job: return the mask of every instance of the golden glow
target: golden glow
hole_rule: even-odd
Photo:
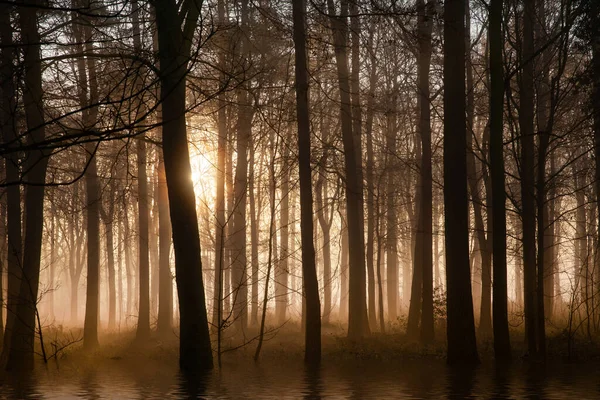
[[[213,148],[210,136],[215,134],[209,131],[200,131],[193,128],[189,130],[190,134],[190,141],[189,146],[190,154],[191,176],[195,189],[197,207],[199,208],[208,206],[210,209],[214,204],[215,190],[216,184],[215,180],[216,170],[216,149]]]

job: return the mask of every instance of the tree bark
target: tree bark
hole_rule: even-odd
[[[186,76],[191,43],[199,14],[198,6],[192,1],[183,5],[183,9],[188,10],[184,17],[179,15],[178,8],[173,0],[155,0],[159,43],[160,73],[163,129],[162,135],[164,160],[175,255],[175,265],[179,304],[180,324],[180,347],[179,362],[181,370],[188,371],[212,369],[213,364],[204,293],[200,243],[193,183],[190,179],[191,171],[185,119],[186,105]]]
[[[319,292],[316,268],[313,232],[312,186],[310,156],[310,129],[308,87],[308,64],[307,59],[305,25],[306,14],[304,0],[293,1],[293,8],[295,56],[296,91],[296,108],[298,123],[298,138],[300,189],[302,261],[303,283],[306,300],[305,355],[305,362],[312,365],[319,364],[321,356],[321,329]]]
[[[158,208],[159,230],[159,305],[157,321],[157,330],[159,334],[166,335],[171,333],[173,316],[173,287],[170,263],[170,253],[172,236],[171,225],[169,214],[169,202],[163,154],[159,154],[158,159]]]
[[[478,362],[474,323],[469,264],[468,225],[468,205],[466,151],[465,76],[465,0],[448,0],[444,6],[444,138],[444,186],[447,299],[447,322],[448,362],[452,364],[472,364]]]
[[[363,185],[360,161],[361,157],[360,144],[354,136],[350,81],[347,52],[347,28],[348,4],[347,0],[341,0],[341,14],[337,17],[333,0],[327,0],[333,34],[340,100],[341,100],[340,113],[344,154],[347,216],[349,248],[349,289],[348,338],[353,339],[358,339],[370,333],[367,316],[366,299],[365,252],[363,209]]]
[[[25,196],[25,237],[23,251],[22,273],[19,290],[19,300],[16,306],[16,315],[13,328],[10,332],[10,347],[2,351],[8,351],[7,369],[12,370],[32,371],[34,364],[34,343],[36,327],[37,298],[39,285],[43,224],[43,208],[45,187],[44,187],[48,157],[46,150],[30,150],[23,180],[29,184]],[[26,6],[20,8],[18,21],[21,28],[21,38],[24,45],[23,50],[24,85],[23,98],[28,135],[28,144],[33,145],[45,140],[45,129],[42,81],[41,42],[38,30],[36,1],[24,2]]]
[[[432,174],[432,145],[430,119],[429,73],[432,49],[431,38],[433,23],[433,11],[435,6],[432,0],[428,0],[427,6],[423,0],[417,0],[418,14],[418,40],[419,44],[418,81],[420,100],[420,112],[419,125],[422,147],[421,170],[422,177],[421,181],[422,207],[420,217],[423,221],[422,228],[422,286],[422,308],[420,338],[421,343],[426,344],[433,342],[434,336],[433,295],[433,271],[432,244],[433,224],[432,211],[433,207],[432,192],[433,179]]]
[[[520,59],[523,66],[520,83],[520,99],[519,120],[521,139],[521,185],[523,237],[523,248],[525,326],[527,349],[531,357],[537,357],[536,320],[536,310],[537,306],[536,295],[536,240],[535,236],[536,222],[535,217],[534,168],[534,65],[533,28],[535,24],[535,7],[534,0],[524,1],[522,53]]]
[[[491,0],[489,15],[490,71],[490,114],[489,118],[490,134],[490,169],[493,201],[491,217],[493,221],[492,249],[493,253],[493,318],[494,350],[496,361],[505,361],[511,359],[511,350],[508,323],[507,294],[506,225],[506,200],[503,143],[504,80],[503,74],[502,55],[503,46],[502,31],[503,0]]]
[[[8,354],[5,350],[10,348],[11,332],[14,327],[14,323],[21,279],[21,269],[23,260],[22,249],[21,193],[21,186],[17,184],[6,187],[7,235],[7,247],[8,251],[6,268],[7,276],[6,325],[3,343],[2,363],[4,363]],[[12,25],[10,20],[12,7],[9,3],[0,4],[0,35],[1,55],[0,74],[3,78],[0,82],[0,90],[2,94],[0,113],[0,127],[2,131],[2,138],[5,143],[17,142],[18,136],[15,125],[16,109],[16,98],[13,61],[15,56]],[[6,182],[19,182],[19,154],[15,148],[5,156],[5,176]]]

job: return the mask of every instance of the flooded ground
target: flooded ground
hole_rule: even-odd
[[[530,366],[518,360],[509,368],[498,369],[490,365],[483,365],[472,370],[450,369],[441,359],[396,361],[340,361],[326,360],[320,369],[307,371],[300,362],[289,360],[265,360],[256,365],[250,360],[226,359],[221,370],[199,377],[185,377],[180,375],[172,359],[139,360],[114,358],[79,366],[74,363],[38,369],[35,374],[27,377],[5,377],[0,388],[0,399],[66,399],[73,398],[96,399],[163,399],[167,398],[248,399],[440,399],[490,398],[507,399],[600,399],[600,367],[596,364],[559,364],[547,366]]]

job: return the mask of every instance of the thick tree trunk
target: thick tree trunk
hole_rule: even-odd
[[[316,268],[313,232],[312,186],[310,156],[310,128],[308,94],[308,65],[306,57],[305,12],[305,5],[304,0],[293,2],[295,57],[296,91],[296,107],[298,122],[298,137],[299,161],[301,220],[302,266],[304,288],[306,299],[305,357],[305,362],[313,365],[320,362],[321,354],[321,329],[319,291]]]
[[[447,320],[448,362],[454,364],[460,363],[471,364],[478,362],[474,322],[469,265],[467,172],[466,159],[465,76],[465,28],[464,24],[465,14],[465,0],[448,0],[444,6],[444,178],[446,272],[447,286]]]
[[[187,9],[183,32],[180,25],[181,17],[174,2],[167,0],[157,0],[155,4],[160,53],[160,74],[163,128],[162,136],[164,160],[175,255],[175,266],[179,303],[180,325],[180,353],[179,358],[180,368],[187,371],[212,369],[213,364],[204,293],[200,244],[193,184],[190,179],[191,171],[185,119],[186,105],[186,74],[192,37],[199,13],[198,7],[192,2]]]
[[[25,237],[23,250],[22,276],[20,281],[19,296],[13,328],[10,332],[10,347],[2,351],[8,351],[7,369],[14,370],[32,371],[34,364],[34,343],[36,327],[37,298],[39,285],[43,224],[39,221],[43,221],[44,185],[48,160],[46,152],[42,150],[31,150],[28,155],[28,162],[25,168],[24,182],[33,184],[27,187],[25,198]],[[36,1],[24,3],[29,6],[19,9],[19,22],[23,47],[24,86],[23,97],[28,134],[28,144],[33,145],[45,140],[44,107],[42,96],[42,80],[41,41],[37,26],[37,14]]]
[[[432,201],[432,187],[433,183],[432,172],[432,145],[430,119],[429,73],[432,49],[431,38],[433,24],[434,0],[428,0],[426,6],[423,0],[417,0],[417,7],[419,11],[418,34],[419,49],[418,72],[418,79],[420,105],[419,128],[422,146],[421,171],[421,184],[422,206],[420,218],[422,218],[422,302],[422,311],[420,331],[420,341],[425,344],[431,343],[434,338],[433,299],[433,272],[432,243],[433,225],[432,212],[433,206]]]
[[[5,349],[10,349],[10,340],[12,336],[10,333],[13,329],[21,279],[22,253],[21,186],[17,184],[6,187],[7,235],[7,250],[8,248],[6,271],[7,275],[6,326],[1,359],[4,365],[8,353]],[[13,60],[15,56],[13,41],[13,31],[10,18],[12,7],[10,3],[0,4],[0,45],[2,49],[1,54],[0,75],[4,78],[0,79],[0,90],[2,94],[0,110],[0,128],[2,132],[2,138],[5,143],[15,142],[18,136],[15,125],[16,94],[15,89]],[[5,156],[5,181],[15,183],[19,181],[19,153],[14,149]]]
[[[511,359],[510,341],[508,325],[507,294],[506,223],[506,201],[503,144],[503,125],[504,83],[502,59],[503,42],[502,37],[502,26],[503,0],[491,0],[489,16],[490,68],[490,115],[489,119],[490,133],[490,168],[493,202],[491,217],[493,221],[492,247],[493,253],[493,325],[495,358],[499,361]]]
[[[533,28],[535,24],[535,9],[534,0],[524,2],[522,54],[520,59],[523,65],[520,83],[520,97],[519,120],[521,139],[521,183],[523,238],[523,246],[525,326],[527,349],[531,357],[537,356],[536,321],[536,240],[535,236],[536,222],[535,217],[534,166],[534,65]]]
[[[368,324],[366,304],[366,287],[363,206],[363,187],[361,167],[359,161],[361,157],[360,144],[354,136],[352,108],[350,96],[350,79],[346,44],[348,7],[347,0],[341,0],[341,16],[336,16],[333,0],[327,0],[334,41],[334,45],[338,78],[339,92],[341,102],[340,113],[344,154],[348,235],[349,255],[348,338],[357,339],[369,334],[370,330]]]

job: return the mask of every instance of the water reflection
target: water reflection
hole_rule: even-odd
[[[316,399],[321,400],[324,387],[321,375],[321,366],[313,366],[305,365],[304,372],[303,391],[303,399],[308,400]]]
[[[91,400],[97,400],[101,399],[99,392],[99,387],[97,377],[97,371],[89,369],[84,372],[82,377],[80,381],[80,387],[78,395],[79,399],[80,398]]]
[[[475,367],[465,366],[454,366],[452,367],[448,367],[447,380],[447,398],[454,400],[475,398],[473,395],[473,390],[475,383],[475,377],[477,369]]]
[[[37,380],[35,374],[8,373],[1,382],[2,392],[6,391],[7,397],[13,399],[23,399],[27,400],[32,399],[38,399],[42,396],[37,387]]]
[[[574,364],[570,365],[557,364],[546,367],[517,360],[510,366],[480,366],[476,369],[449,367],[441,360],[398,360],[391,362],[356,360],[327,360],[319,368],[306,368],[300,360],[276,359],[255,364],[250,360],[240,357],[225,362],[222,370],[203,374],[180,374],[175,365],[159,360],[154,363],[137,359],[91,363],[85,366],[75,363],[57,368],[38,369],[34,374],[15,376],[5,375],[0,382],[0,399],[59,399],[70,398],[103,399],[121,398],[134,399],[319,399],[339,398],[346,399],[464,399],[475,398],[520,399],[530,398],[569,399],[576,398],[585,399],[600,398],[599,369],[597,365]]]
[[[508,364],[497,364],[494,369],[493,382],[493,389],[496,399],[511,399],[509,388],[510,388],[510,370]]]
[[[185,372],[180,372],[178,376],[178,389],[177,394],[179,398],[186,399],[206,399],[208,383],[212,377],[212,371],[208,372],[197,372],[193,373]]]

